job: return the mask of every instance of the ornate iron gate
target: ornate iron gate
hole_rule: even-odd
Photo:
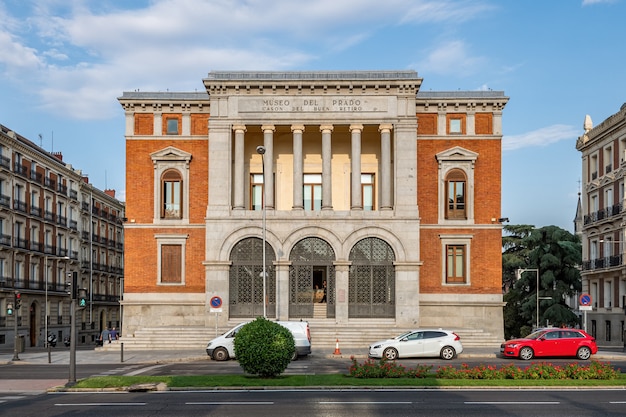
[[[326,311],[326,317],[331,318],[335,317],[335,269],[333,263],[335,259],[335,253],[331,246],[325,241],[319,238],[311,237],[302,240],[296,244],[290,254],[291,264],[289,274],[290,278],[289,313],[289,318],[308,318],[313,317],[315,295],[314,290],[315,281],[314,277],[316,273],[323,275],[322,279],[326,281],[327,288]]]
[[[236,244],[231,253],[231,265],[229,273],[229,313],[231,318],[247,318],[263,316],[263,291],[262,258],[263,240],[258,238],[247,238]],[[267,301],[266,312],[268,317],[276,317],[276,283],[274,262],[275,256],[273,248],[266,242],[266,283]]]
[[[367,238],[357,242],[350,252],[350,259],[352,263],[349,273],[349,318],[395,318],[395,270],[393,265],[395,255],[390,245],[378,238]]]

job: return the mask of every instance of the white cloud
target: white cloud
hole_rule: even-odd
[[[544,147],[557,142],[564,140],[574,141],[582,132],[572,126],[556,124],[519,135],[504,135],[502,141],[502,147],[503,151],[508,151],[530,147]]]
[[[452,40],[439,45],[434,49],[429,52],[425,60],[414,66],[420,68],[422,72],[427,72],[432,74],[449,75],[454,75],[460,77],[467,76],[478,72],[485,61],[484,57],[471,56],[469,48],[463,40]]]
[[[582,5],[582,6],[586,6],[604,3],[607,4],[616,2],[616,0],[583,0]]]

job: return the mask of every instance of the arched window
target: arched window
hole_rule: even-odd
[[[445,184],[446,182],[446,196],[447,200],[446,211],[446,218],[454,220],[467,219],[466,208],[466,186],[467,182],[465,174],[461,169],[454,169],[449,171],[446,177]]]
[[[161,218],[166,219],[182,219],[182,201],[183,197],[182,192],[182,176],[177,170],[169,169],[164,172],[161,177],[162,203]]]

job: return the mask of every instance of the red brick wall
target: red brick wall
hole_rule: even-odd
[[[205,245],[204,228],[174,228],[150,227],[153,221],[154,211],[154,169],[150,154],[169,146],[173,146],[181,150],[192,154],[190,165],[190,193],[183,198],[189,198],[191,224],[203,224],[207,204],[208,182],[208,140],[176,140],[166,141],[162,140],[127,140],[126,145],[126,215],[129,227],[125,228],[125,292],[204,292],[205,284],[205,275],[203,266]],[[157,242],[154,235],[163,233],[187,234],[185,268],[186,286],[157,286]],[[132,226],[147,225],[147,228],[137,228]]]
[[[424,293],[497,293],[501,291],[501,229],[474,228],[470,226],[466,228],[460,227],[456,229],[442,228],[422,228],[420,237],[421,245],[421,256],[423,263],[420,274],[420,291]],[[431,140],[417,139],[418,157],[418,201],[422,225],[438,225],[438,165],[435,155],[447,149],[458,146],[477,153],[474,176],[474,203],[475,225],[492,224],[491,218],[501,218],[501,143],[500,139],[488,140],[474,140],[465,138],[457,140]],[[471,287],[450,285],[442,286],[442,253],[439,234],[463,234],[472,236],[470,265],[471,273]]]
[[[134,124],[134,135],[152,135],[154,127],[154,118],[153,114],[135,114],[134,119],[135,123]]]

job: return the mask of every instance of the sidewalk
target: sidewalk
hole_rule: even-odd
[[[123,364],[150,364],[174,362],[184,362],[198,360],[210,360],[203,350],[145,350],[139,351],[131,350],[117,351],[90,349],[76,349],[76,364],[118,363]],[[42,348],[31,348],[22,353],[18,353],[19,361],[12,361],[14,353],[6,350],[0,351],[0,365],[12,363],[16,365],[23,364],[48,364],[48,352]],[[334,349],[318,349],[310,356],[341,359],[348,359],[353,356],[359,359],[367,359],[367,349],[340,349],[340,354],[335,354]],[[499,348],[489,348],[471,347],[465,349],[458,359],[469,358],[491,358],[499,356]],[[626,360],[626,352],[618,348],[600,348],[597,354],[593,355],[591,359],[602,360]],[[61,347],[51,348],[50,359],[50,364],[69,364],[69,348]]]

